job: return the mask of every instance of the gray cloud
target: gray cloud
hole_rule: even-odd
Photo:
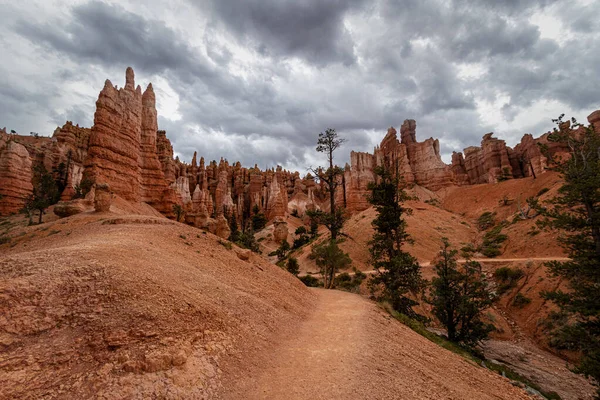
[[[332,62],[339,62],[349,65],[354,63],[356,58],[353,49],[353,39],[344,24],[343,18],[346,12],[362,5],[365,0],[332,0],[328,1],[308,0],[249,0],[241,2],[234,0],[211,0],[212,7],[219,21],[242,41],[250,44],[263,55],[285,57],[295,56],[303,58],[313,64],[322,66]]]
[[[67,118],[83,125],[92,123],[94,98],[106,77],[121,85],[125,66],[133,66],[141,83],[161,77],[178,98],[171,100],[179,116],[160,115],[159,128],[167,130],[177,154],[188,161],[195,150],[207,160],[225,158],[248,165],[272,166],[279,164],[300,170],[322,161],[314,150],[317,134],[332,126],[349,140],[337,157],[343,165],[351,150],[370,151],[391,125],[398,127],[404,119],[417,119],[417,138],[438,137],[446,160],[452,151],[479,144],[482,134],[493,130],[513,145],[523,133],[547,128],[553,115],[542,115],[540,102],[552,105],[551,110],[572,111],[580,118],[600,106],[597,92],[600,82],[595,66],[600,62],[600,27],[592,12],[592,6],[564,0],[526,1],[406,0],[347,1],[287,0],[191,0],[174,9],[167,0],[154,0],[143,5],[127,0],[116,5],[97,0],[69,4],[70,0],[62,0],[62,7],[53,6],[34,11],[28,4],[13,4],[0,12],[10,24],[0,41],[0,51],[13,61],[0,65],[0,126],[49,134]],[[540,14],[561,20],[561,38],[547,37],[547,27],[535,25],[533,17]]]

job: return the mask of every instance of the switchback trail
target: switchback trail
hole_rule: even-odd
[[[222,398],[246,399],[441,399],[530,399],[523,391],[511,385],[509,381],[434,344],[392,318],[375,304],[357,295],[335,290],[313,289],[317,297],[316,307],[298,327],[286,331],[285,337],[274,340],[268,353],[260,363],[255,362],[249,372],[224,394]]]

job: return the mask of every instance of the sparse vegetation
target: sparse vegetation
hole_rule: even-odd
[[[255,205],[252,210],[253,215],[252,218],[252,229],[256,232],[261,230],[266,226],[267,220],[266,215],[265,217],[264,213],[260,212],[260,208],[256,205]]]
[[[480,231],[484,231],[492,227],[496,224],[495,217],[496,219],[496,214],[495,212],[491,212],[487,211],[489,212],[484,212],[477,220],[477,226]]]
[[[531,299],[527,297],[520,293],[517,293],[512,303],[512,305],[518,308],[522,308],[531,303]]]
[[[323,286],[322,282],[317,278],[311,275],[306,275],[299,278],[307,287],[318,287]]]
[[[51,174],[46,169],[42,163],[34,167],[33,180],[33,194],[26,199],[24,208],[21,210],[29,216],[30,225],[32,222],[32,211],[36,209],[39,213],[39,218],[38,222],[40,225],[43,221],[43,215],[48,207],[56,203],[60,197],[60,193],[55,180]]]
[[[564,182],[558,191],[558,195],[548,201],[550,205],[549,209],[538,209],[544,218],[540,223],[540,226],[562,231],[559,241],[568,252],[570,260],[565,262],[553,261],[545,264],[552,273],[568,280],[569,288],[566,292],[560,289],[542,294],[544,298],[552,301],[560,307],[561,311],[569,316],[568,322],[554,332],[553,344],[559,348],[581,351],[582,356],[576,371],[594,378],[597,385],[600,384],[600,298],[599,294],[600,280],[600,132],[596,132],[593,126],[584,127],[572,118],[571,125],[562,121],[563,114],[555,121],[557,127],[547,140],[564,145],[570,151],[570,157],[563,159],[551,159],[550,168],[560,174]],[[546,146],[541,150],[548,155]],[[600,387],[596,394],[600,398]],[[570,129],[577,130],[577,135]]]
[[[509,290],[517,286],[519,280],[524,277],[524,272],[520,268],[500,267],[495,271],[493,275],[498,283],[497,294],[501,295],[505,293]]]
[[[311,221],[311,234],[315,238],[319,224],[325,225],[331,234],[328,243],[323,243],[312,248],[312,254],[321,270],[325,288],[330,289],[334,287],[334,279],[336,271],[346,268],[351,262],[350,257],[338,247],[338,237],[345,221],[345,214],[343,208],[336,205],[335,198],[336,189],[343,181],[343,169],[334,164],[334,153],[345,141],[335,130],[330,128],[318,134],[316,151],[327,155],[328,168],[319,167],[311,170],[319,180],[325,183],[328,190],[329,200],[329,212],[318,210],[306,211]]]
[[[290,246],[286,239],[280,245],[278,249],[270,253],[269,252],[269,256],[277,256],[278,261],[282,261],[283,260],[287,257],[288,253],[290,250]]]
[[[335,275],[338,271],[346,269],[351,264],[351,260],[348,254],[342,251],[338,245],[338,241],[328,240],[312,248],[311,254],[320,270],[320,272],[323,277],[324,287],[330,289],[335,287]]]
[[[484,256],[492,258],[497,256],[501,254],[501,249],[502,245],[508,238],[508,236],[502,233],[503,225],[498,225],[486,233],[483,238],[483,241],[479,249],[479,250]]]
[[[74,187],[75,191],[74,199],[81,198],[85,198],[85,197],[91,190],[94,184],[93,180],[85,176],[84,176],[80,183]]]
[[[294,240],[292,248],[297,249],[303,246],[311,241],[311,239],[309,235],[308,234],[306,227],[302,226],[301,226],[296,229],[295,233],[296,237]]]
[[[411,240],[406,230],[406,223],[403,216],[411,211],[401,204],[407,197],[405,191],[401,189],[397,161],[395,167],[395,175],[390,169],[385,159],[384,165],[376,167],[374,171],[379,179],[375,182],[370,183],[368,187],[371,193],[368,199],[377,212],[377,217],[371,222],[375,232],[369,243],[369,251],[371,255],[371,263],[377,273],[369,282],[373,295],[380,301],[387,301],[398,311],[413,317],[417,316],[412,307],[418,304],[409,294],[415,294],[422,289],[424,282],[421,277],[420,266],[416,259],[407,252],[402,250],[402,246]]]
[[[504,167],[500,176],[498,176],[497,181],[500,182],[506,181],[512,179],[512,174],[509,168],[508,167]]]
[[[433,307],[432,312],[447,330],[448,340],[469,346],[473,346],[481,340],[486,338],[489,332],[493,330],[493,326],[485,323],[481,320],[483,310],[490,306],[492,301],[479,263],[470,260],[471,254],[470,249],[463,251],[462,255],[466,261],[460,266],[457,260],[458,251],[450,248],[450,244],[447,238],[442,238],[442,246],[439,254],[433,265],[437,276],[432,279],[430,296],[427,300]]]
[[[342,273],[335,277],[335,286],[336,288],[354,293],[358,293],[362,282],[366,279],[367,275],[363,273],[354,267],[352,276],[346,272]]]
[[[218,243],[228,250],[232,250],[233,246],[231,242],[227,241],[219,240]]]
[[[185,210],[184,209],[181,205],[178,204],[174,204],[172,208],[173,213],[175,216],[176,221],[181,222],[185,214]]]
[[[294,257],[290,257],[287,262],[286,267],[287,271],[296,276],[299,274],[299,267],[298,260]]]
[[[11,241],[11,237],[7,236],[0,236],[0,245],[1,245],[12,242]]]

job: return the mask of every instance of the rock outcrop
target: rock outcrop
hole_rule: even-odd
[[[141,87],[135,88],[134,73],[132,69],[128,68],[126,74],[126,83],[124,88],[118,89],[108,79],[96,103],[96,110],[89,143],[88,156],[85,163],[85,175],[96,182],[109,183],[114,193],[129,201],[138,202],[142,199],[140,156],[143,102]]]
[[[279,239],[288,236],[281,222],[291,213],[301,216],[308,210],[328,209],[328,193],[323,181],[318,182],[309,174],[302,178],[298,172],[290,172],[279,167],[261,171],[258,167],[244,168],[239,162],[232,164],[223,159],[207,163],[195,152],[190,165],[175,157],[173,148],[165,132],[158,129],[155,93],[151,83],[144,92],[135,83],[133,69],[127,68],[124,88],[116,88],[108,79],[98,97],[93,128],[83,128],[68,122],[56,130],[51,138],[35,135],[23,136],[0,130],[0,193],[4,196],[0,203],[0,215],[19,211],[32,190],[32,171],[34,165],[42,165],[53,174],[62,191],[61,200],[70,202],[80,184],[95,182],[99,188],[100,209],[109,210],[111,197],[103,193],[102,184],[107,184],[115,194],[131,202],[146,202],[167,216],[173,217],[173,207],[176,203],[184,208],[187,223],[229,236],[224,226],[234,217],[240,227],[249,223],[256,213],[263,213],[270,221],[277,221]],[[453,153],[451,166],[441,160],[439,140],[431,138],[417,142],[416,121],[408,119],[400,127],[400,141],[397,132],[392,126],[372,153],[352,152],[335,194],[337,202],[351,212],[364,210],[369,207],[367,200],[368,184],[376,180],[375,167],[386,164],[407,186],[419,185],[433,191],[453,185],[470,185],[531,176],[544,173],[549,163],[548,157],[562,154],[569,149],[549,140],[550,132],[536,139],[527,133],[513,150],[491,133],[484,135],[480,146],[467,147],[462,153]],[[600,110],[589,115],[588,120],[600,133]],[[77,207],[67,207],[63,204],[58,211],[67,214],[77,211]],[[542,153],[539,145],[544,145],[548,152]]]
[[[25,204],[27,197],[32,194],[33,190],[32,179],[32,162],[26,148],[22,145],[13,141],[8,141],[0,152],[0,194],[2,197],[0,200],[0,215],[5,215],[19,212]]]
[[[108,184],[95,184],[94,195],[94,208],[96,212],[109,212],[111,207],[113,194]]]

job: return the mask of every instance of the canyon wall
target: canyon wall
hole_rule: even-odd
[[[225,160],[206,162],[195,153],[190,165],[174,157],[173,147],[165,132],[158,129],[155,92],[150,83],[143,93],[140,86],[135,86],[134,71],[127,68],[124,88],[117,88],[108,79],[97,100],[93,128],[83,128],[68,121],[63,127],[57,128],[51,138],[35,135],[23,136],[0,131],[0,215],[18,212],[33,189],[31,183],[33,165],[43,165],[65,187],[60,200],[70,200],[84,178],[99,184],[108,184],[113,193],[129,201],[148,203],[164,214],[174,217],[174,206],[179,205],[185,212],[187,222],[216,232],[226,219],[236,218],[239,223],[247,223],[255,213],[262,213],[270,220],[281,221],[290,213],[304,214],[308,209],[328,209],[326,186],[309,174],[302,178],[298,172],[290,172],[279,167],[263,171],[256,166],[249,168],[242,167],[239,162],[232,164]],[[451,165],[447,165],[441,160],[439,140],[430,138],[418,143],[415,120],[405,120],[400,129],[400,138],[392,126],[372,153],[352,151],[336,193],[337,202],[352,212],[367,209],[368,184],[376,180],[374,170],[376,166],[385,164],[399,175],[406,185],[418,185],[434,191],[453,185],[472,185],[525,177],[543,173],[548,165],[548,159],[542,154],[539,144],[545,145],[551,156],[568,150],[548,140],[549,132],[536,139],[527,133],[513,150],[491,133],[484,135],[480,146],[467,147],[463,152],[453,152]],[[589,122],[600,132],[600,110],[587,117]]]

